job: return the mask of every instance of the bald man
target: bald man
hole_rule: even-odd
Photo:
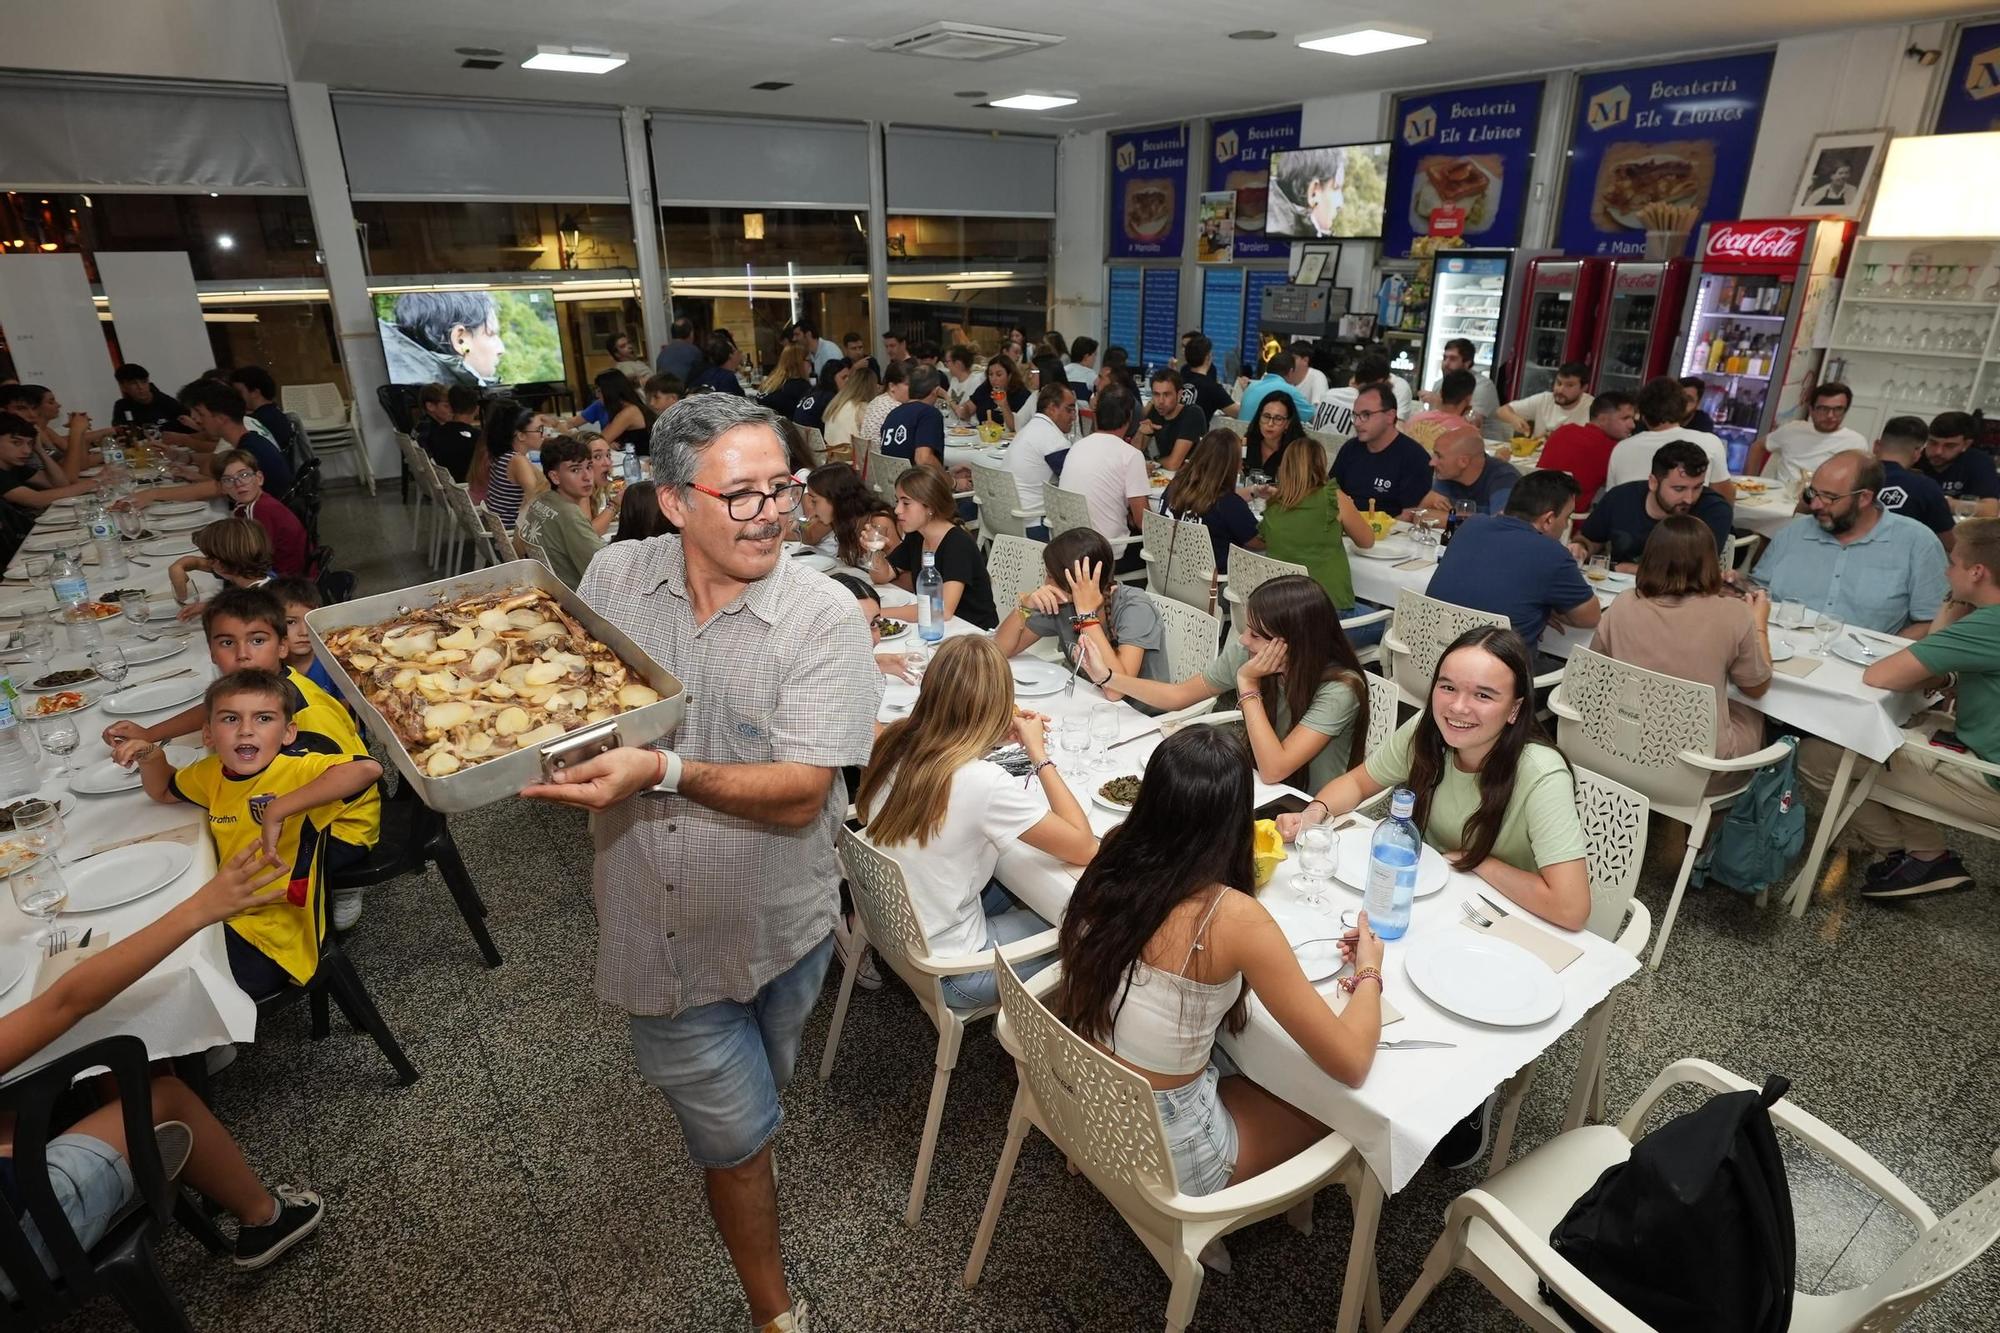
[[[1807,510],[1780,530],[1756,565],[1751,577],[1769,591],[1773,601],[1797,601],[1817,612],[1829,613],[1845,623],[1914,639],[1922,637],[1942,607],[1946,588],[1946,555],[1938,536],[1916,520],[1883,509],[1878,498],[1885,485],[1883,465],[1870,453],[1852,450],[1836,454],[1816,468],[1800,497]]]
[[[1476,505],[1478,513],[1489,515],[1504,511],[1508,496],[1521,475],[1510,463],[1485,453],[1485,441],[1477,430],[1465,425],[1439,435],[1431,459],[1435,485],[1416,508],[1401,515],[1407,520],[1414,517],[1418,509],[1447,513],[1459,502],[1468,501]]]

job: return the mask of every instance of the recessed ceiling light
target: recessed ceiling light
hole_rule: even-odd
[[[215,243],[218,248],[224,250],[233,250],[235,246],[235,239],[229,234],[225,233],[218,235],[215,239]]]
[[[1228,34],[1229,40],[1248,41],[1260,41],[1273,39],[1277,35],[1273,30],[1253,29],[1235,31]]]
[[[1373,54],[1425,44],[1431,39],[1427,30],[1378,23],[1367,23],[1339,29],[1305,35],[1295,40],[1299,48],[1355,56]]]
[[[622,66],[630,58],[624,53],[616,53],[600,48],[576,46],[546,46],[539,46],[537,54],[522,62],[522,68],[591,74],[603,74]]]
[[[1024,93],[992,101],[988,105],[995,108],[1034,111],[1043,111],[1076,104],[1078,99],[1072,96],[1031,93]]]
[[[988,96],[987,90],[961,90],[953,94],[955,98],[968,99],[976,99]]]

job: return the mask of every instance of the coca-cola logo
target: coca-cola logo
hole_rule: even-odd
[[[1760,226],[1718,226],[1711,229],[1706,249],[1707,257],[1714,258],[1759,259],[1788,259],[1796,257],[1802,248],[1806,231],[1803,225],[1772,224]]]

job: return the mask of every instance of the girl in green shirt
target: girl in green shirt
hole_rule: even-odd
[[[1376,536],[1356,506],[1330,478],[1323,448],[1287,448],[1279,464],[1276,487],[1259,525],[1266,553],[1274,559],[1305,565],[1310,576],[1324,589],[1343,618],[1353,615],[1356,602],[1343,534],[1364,550],[1373,546]]]
[[[1406,786],[1416,795],[1415,819],[1429,844],[1448,855],[1456,869],[1474,874],[1526,910],[1564,929],[1583,929],[1591,909],[1584,834],[1574,804],[1574,781],[1560,752],[1543,738],[1534,716],[1529,654],[1523,641],[1510,629],[1481,625],[1459,636],[1441,656],[1431,686],[1428,707],[1367,760],[1321,788],[1304,815],[1280,816],[1280,833],[1292,839],[1305,816],[1345,814],[1389,787]]]

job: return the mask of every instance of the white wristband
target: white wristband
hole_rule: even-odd
[[[683,766],[682,757],[670,750],[657,751],[663,761],[663,777],[649,789],[658,794],[677,794]]]

